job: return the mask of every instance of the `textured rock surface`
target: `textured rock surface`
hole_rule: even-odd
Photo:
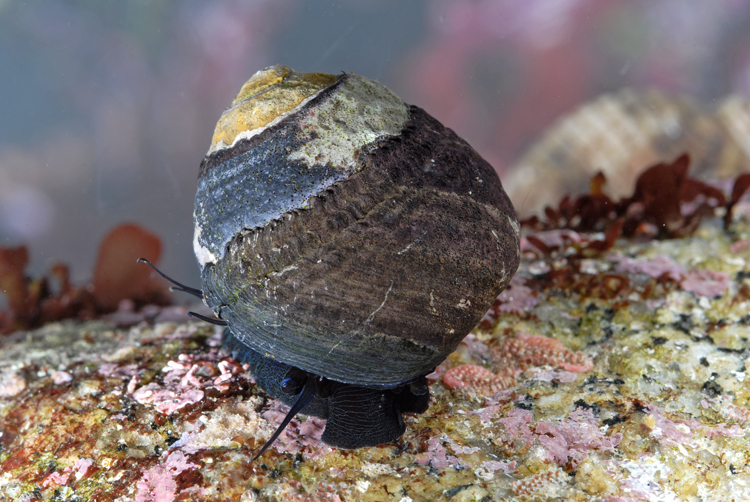
[[[707,220],[693,237],[640,243],[622,239],[608,252],[586,257],[571,251],[581,239],[598,238],[565,230],[564,246],[554,252],[537,250],[530,242],[560,240],[560,231],[536,232],[537,241],[524,239],[524,259],[515,279],[480,325],[431,377],[432,405],[423,416],[407,418],[407,433],[395,444],[344,452],[321,445],[322,420],[296,419],[276,444],[255,463],[251,457],[284,416],[283,406],[264,397],[240,366],[219,349],[220,337],[213,327],[188,323],[142,321],[133,313],[130,328],[119,328],[110,321],[53,324],[4,339],[0,351],[0,497],[4,500],[170,501],[175,500],[568,500],[620,502],[647,500],[750,500],[750,392],[745,364],[750,350],[750,227],[743,216],[726,233],[717,219]]]

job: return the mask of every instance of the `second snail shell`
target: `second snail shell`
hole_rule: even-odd
[[[520,215],[525,217],[561,200],[564,195],[587,192],[589,179],[601,170],[608,179],[607,189],[611,196],[618,198],[632,194],[636,177],[645,167],[666,160],[670,160],[686,152],[691,156],[691,175],[700,178],[728,178],[750,169],[750,100],[736,95],[726,97],[715,107],[701,106],[686,96],[674,95],[654,90],[627,89],[605,95],[583,105],[573,112],[561,118],[542,135],[508,171],[504,184]]]

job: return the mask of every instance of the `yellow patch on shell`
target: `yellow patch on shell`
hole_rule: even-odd
[[[252,137],[254,131],[259,132],[275,120],[289,113],[319,92],[335,83],[339,76],[321,73],[299,73],[281,65],[275,65],[255,73],[243,86],[231,107],[224,111],[216,125],[209,154],[232,145],[237,141],[238,137]]]

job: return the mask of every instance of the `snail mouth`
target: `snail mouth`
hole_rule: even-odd
[[[256,455],[255,459],[259,458],[281,435],[293,418],[300,413],[328,419],[321,439],[326,445],[346,449],[374,446],[395,441],[405,432],[405,426],[402,413],[423,413],[428,408],[430,396],[426,379],[422,376],[393,389],[377,389],[341,383],[299,369],[262,355],[243,344],[226,329],[224,339],[224,345],[238,361],[249,365],[249,370],[259,386],[270,396],[291,407],[273,434]]]

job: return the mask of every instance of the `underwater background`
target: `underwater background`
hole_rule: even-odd
[[[198,284],[198,271],[192,249],[192,213],[198,168],[220,113],[248,77],[261,68],[280,62],[299,71],[354,72],[381,81],[408,102],[423,108],[468,141],[503,175],[543,129],[588,99],[628,86],[686,93],[708,105],[729,94],[750,95],[750,1],[718,0],[712,2],[595,0],[361,1],[264,0],[207,2],[158,0],[130,2],[91,0],[56,2],[0,2],[0,247],[29,245],[31,258],[30,274],[42,273],[54,260],[70,264],[75,283],[89,280],[99,242],[114,225],[134,221],[162,238],[162,268],[189,284]]]

